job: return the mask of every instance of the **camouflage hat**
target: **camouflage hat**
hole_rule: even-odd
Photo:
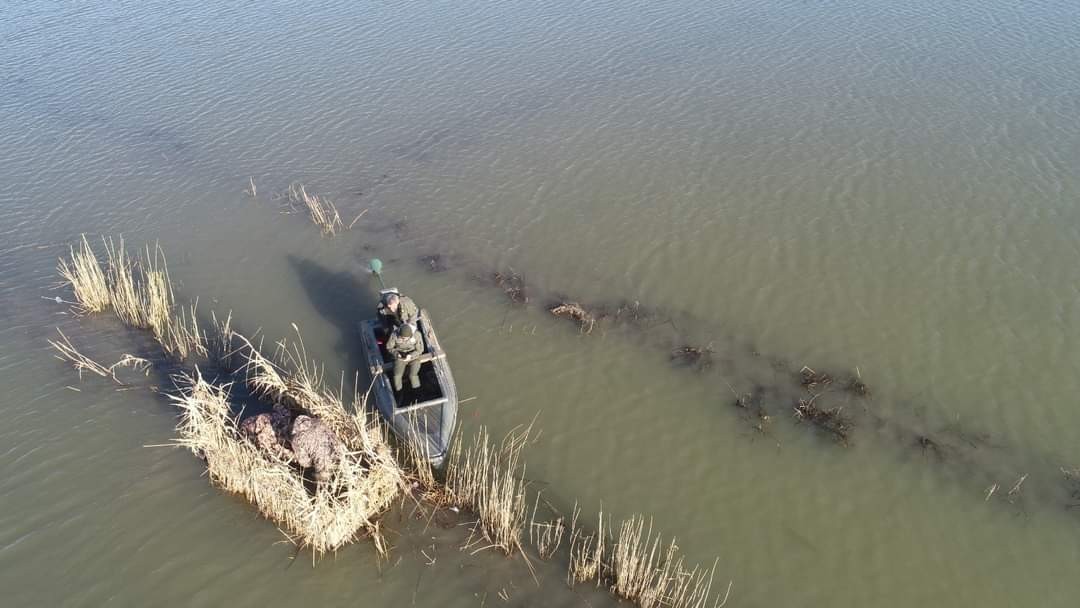
[[[399,334],[404,338],[408,338],[412,337],[414,333],[414,329],[412,325],[407,323],[405,323],[400,326],[399,330]]]

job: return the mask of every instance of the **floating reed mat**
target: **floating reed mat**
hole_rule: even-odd
[[[561,301],[549,306],[548,310],[553,316],[565,318],[575,321],[583,333],[591,333],[598,320],[598,316],[577,302]]]
[[[347,407],[342,396],[324,387],[321,368],[307,357],[298,330],[296,342],[279,341],[272,357],[268,357],[242,335],[232,330],[228,320],[217,325],[214,343],[238,365],[236,373],[254,395],[293,417],[290,437],[267,448],[239,428],[238,420],[230,416],[225,388],[209,385],[197,375],[180,378],[180,396],[174,398],[184,413],[179,428],[182,444],[206,459],[212,481],[224,489],[245,496],[294,541],[319,553],[334,550],[364,534],[372,536],[376,549],[384,555],[387,550],[377,519],[401,494],[408,477],[392,453],[386,430],[376,414],[371,413],[364,396],[354,395],[352,407]],[[323,433],[307,433],[308,440],[301,440],[300,424]]]
[[[309,547],[316,553],[333,551],[367,533],[372,536],[380,553],[385,553],[387,547],[380,534],[377,518],[399,496],[401,485],[401,472],[394,464],[377,460],[373,463],[366,453],[347,452],[337,463],[332,475],[320,483],[310,484],[293,463],[281,455],[258,447],[242,433],[232,412],[228,386],[208,383],[197,371],[177,377],[178,394],[170,396],[181,410],[177,442],[205,460],[211,482],[225,490],[244,496],[266,517],[277,524],[294,543]]]

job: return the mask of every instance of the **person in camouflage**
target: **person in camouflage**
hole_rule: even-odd
[[[387,343],[387,350],[394,358],[394,367],[393,382],[394,390],[398,392],[402,390],[403,377],[407,367],[410,379],[410,386],[414,389],[418,389],[420,385],[419,373],[421,365],[419,359],[424,349],[423,341],[418,331],[411,325],[407,323],[403,323],[392,333]]]
[[[388,333],[404,324],[412,324],[415,328],[419,315],[419,309],[411,298],[395,293],[389,293],[377,304],[377,313]]]
[[[292,424],[290,442],[296,463],[312,472],[315,480],[321,482],[329,480],[338,468],[347,451],[343,443],[326,424],[316,417],[301,414],[296,417]]]
[[[321,482],[329,480],[338,468],[347,451],[343,443],[326,424],[316,417],[300,414],[293,419],[291,412],[281,404],[275,404],[273,413],[264,413],[249,417],[242,421],[240,429],[258,448],[282,460],[295,463],[311,472],[315,480]]]
[[[290,461],[294,458],[292,452],[288,447],[288,421],[283,432],[279,429],[279,419],[275,414],[263,413],[243,419],[240,425],[241,432],[251,440],[258,448],[275,457],[285,461]]]

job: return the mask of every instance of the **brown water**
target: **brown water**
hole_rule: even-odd
[[[463,397],[461,433],[487,425],[498,435],[534,418],[542,433],[526,454],[529,477],[559,509],[651,514],[694,561],[713,562],[737,606],[1072,606],[1079,594],[1080,513],[1059,468],[1080,466],[1078,250],[1080,246],[1080,5],[1067,1],[993,2],[631,2],[554,6],[531,3],[331,3],[315,9],[282,2],[239,8],[148,1],[121,7],[30,2],[0,7],[0,367],[5,423],[0,431],[0,581],[5,605],[281,605],[461,606],[520,605],[610,605],[603,592],[566,588],[560,562],[538,566],[536,583],[520,560],[458,550],[467,532],[410,521],[408,508],[386,517],[395,548],[386,563],[362,542],[314,567],[244,503],[210,488],[197,460],[178,450],[148,447],[172,438],[175,412],[160,396],[76,378],[45,343],[57,327],[102,360],[146,346],[108,318],[74,319],[53,302],[56,260],[81,233],[123,235],[129,243],[161,241],[183,295],[276,338],[298,327],[332,379],[359,364],[354,321],[370,310],[367,259],[383,258],[387,276],[433,312]],[[873,393],[865,400],[837,390],[820,399],[858,417],[848,448],[792,418],[796,372],[803,364],[843,375],[858,371]],[[659,313],[655,327],[604,324],[587,336],[541,308],[556,293],[603,305],[635,300]],[[355,229],[331,240],[272,198],[294,179],[332,197],[348,221],[368,208]],[[534,297],[528,307],[511,307],[500,291],[472,277],[510,268],[523,274]],[[728,385],[741,394],[761,385],[772,421],[763,435],[735,407]],[[671,364],[669,350],[683,344],[712,345],[714,366],[703,372]],[[450,269],[431,274],[417,257],[444,254]],[[250,176],[260,188],[256,199],[242,193]]]

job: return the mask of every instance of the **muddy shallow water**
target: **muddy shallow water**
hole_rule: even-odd
[[[537,564],[537,582],[520,560],[459,550],[467,531],[416,522],[407,507],[387,515],[393,557],[381,564],[363,541],[316,566],[240,500],[215,491],[189,453],[154,446],[172,438],[175,412],[161,395],[79,378],[48,349],[56,327],[102,359],[145,348],[145,340],[107,318],[74,319],[55,303],[56,260],[82,232],[162,244],[180,295],[276,340],[297,326],[332,380],[363,365],[354,323],[369,312],[374,287],[362,268],[372,256],[384,260],[386,277],[431,310],[463,397],[462,433],[488,425],[497,436],[534,418],[542,431],[526,451],[527,476],[556,509],[648,514],[694,561],[713,563],[738,606],[1073,605],[1080,589],[1073,572],[1080,556],[1080,489],[1060,471],[1080,467],[1078,393],[1080,201],[1080,12],[1074,3],[715,3],[688,1],[550,6],[474,3],[329,3],[314,9],[273,2],[240,9],[179,2],[103,7],[28,2],[0,10],[0,132],[0,373],[6,424],[0,432],[0,584],[14,605],[254,604],[261,601],[388,606],[607,605],[613,602],[594,588],[567,589],[562,563]],[[336,202],[346,223],[367,209],[354,228],[330,240],[276,197],[295,179]],[[795,413],[800,399],[851,422],[846,437]],[[601,317],[589,332],[547,310],[572,301]],[[804,365],[833,378],[802,383]],[[169,378],[151,375],[138,383],[167,386]]]

